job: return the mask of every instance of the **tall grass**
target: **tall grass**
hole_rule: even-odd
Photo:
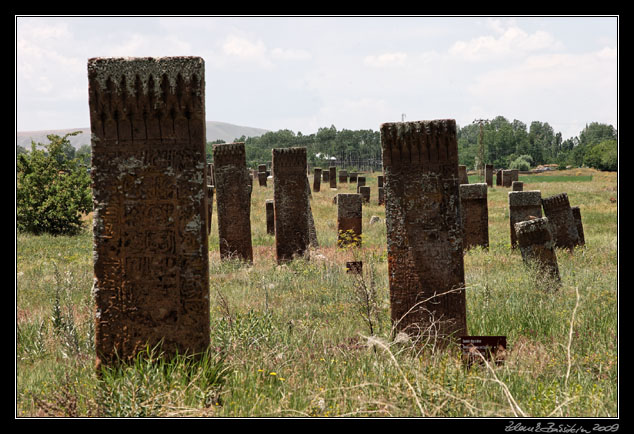
[[[587,245],[572,252],[557,251],[562,284],[557,291],[546,290],[531,268],[524,266],[519,253],[510,248],[507,189],[496,187],[488,190],[490,249],[473,248],[464,254],[469,334],[476,335],[506,335],[509,344],[503,365],[477,364],[467,370],[457,346],[439,350],[430,343],[416,343],[401,335],[393,336],[389,305],[384,208],[377,205],[376,174],[367,174],[367,184],[372,187],[372,201],[363,208],[363,240],[361,248],[337,248],[336,207],[331,200],[336,193],[354,191],[352,184],[339,184],[337,191],[324,186],[311,199],[320,248],[310,250],[310,256],[279,267],[275,261],[273,237],[265,232],[264,203],[273,193],[272,185],[264,189],[255,183],[252,196],[253,266],[219,259],[215,209],[210,244],[211,352],[197,361],[183,356],[166,361],[150,349],[133,363],[97,375],[94,370],[92,278],[92,238],[88,230],[76,237],[55,237],[18,234],[16,290],[16,409],[18,417],[60,416],[151,417],[610,417],[618,415],[617,268],[617,225],[616,175],[591,171],[592,180],[579,183],[531,180],[524,189],[541,189],[543,197],[567,191],[572,204],[581,206]],[[363,275],[346,274],[345,262],[363,260]],[[371,216],[379,217],[379,223],[370,224]]]

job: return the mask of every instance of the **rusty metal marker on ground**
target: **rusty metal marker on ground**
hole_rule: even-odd
[[[466,308],[461,218],[460,209],[456,123],[453,119],[426,121],[386,123],[380,125],[385,185],[388,267],[390,292],[391,318],[397,331],[404,331],[411,335],[422,335],[444,337],[466,335]]]
[[[200,57],[169,57],[165,58],[92,58],[88,62],[89,104],[92,139],[92,177],[94,212],[94,278],[96,367],[131,359],[146,348],[162,344],[161,349],[167,355],[204,352],[209,345],[210,329],[208,242],[206,226],[208,206],[205,146],[204,63]]]

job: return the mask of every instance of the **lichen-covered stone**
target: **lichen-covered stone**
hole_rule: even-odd
[[[542,205],[544,210],[544,214],[549,220],[553,230],[553,235],[556,247],[565,248],[572,250],[575,246],[579,244],[579,236],[576,223],[572,211],[567,194],[562,193],[546,198],[542,199]]]
[[[537,190],[529,190],[527,191],[512,191],[508,193],[509,209],[510,231],[511,245],[514,249],[517,245],[517,237],[515,227],[516,223],[532,219],[533,218],[542,218],[541,199],[541,192]]]
[[[487,187],[487,183],[477,183],[475,184],[460,184],[460,195],[462,211],[462,221],[464,234],[463,245],[465,250],[473,246],[480,246],[487,249],[489,245],[488,218]]]
[[[560,279],[551,226],[547,217],[544,217],[515,223],[515,229],[519,246],[523,260],[526,264],[535,265],[546,276],[552,278],[556,281],[560,281]]]

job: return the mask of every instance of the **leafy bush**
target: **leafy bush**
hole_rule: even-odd
[[[616,140],[605,140],[594,145],[588,149],[584,157],[584,164],[593,168],[604,171],[616,171],[618,166],[618,153]]]
[[[61,137],[54,134],[47,136],[51,143],[44,145],[31,142],[31,152],[19,154],[17,164],[16,218],[18,230],[35,234],[48,233],[55,235],[75,235],[82,227],[82,214],[90,211],[92,206],[89,175],[86,167],[80,164],[77,159],[70,159],[65,151],[71,146],[67,136],[78,134],[74,132]],[[45,149],[37,149],[38,145]]]
[[[511,162],[509,166],[509,169],[517,169],[521,171],[526,171],[530,170],[531,165],[533,161],[531,156],[529,155],[521,155]]]

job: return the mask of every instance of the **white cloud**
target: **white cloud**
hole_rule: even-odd
[[[313,57],[311,55],[308,51],[301,49],[292,49],[274,48],[271,52],[271,56],[276,59],[285,60],[309,60]]]
[[[550,33],[539,30],[531,34],[528,33],[516,26],[512,26],[504,28],[499,22],[494,22],[494,30],[498,35],[497,37],[489,35],[477,37],[466,41],[458,41],[453,44],[449,50],[449,54],[469,61],[486,61],[511,57],[518,58],[537,51],[544,50],[552,50],[561,48],[562,44],[556,40]]]
[[[404,65],[408,57],[407,53],[401,52],[388,52],[383,54],[375,55],[369,55],[365,57],[363,61],[365,65],[377,68],[390,67],[398,67]]]
[[[260,40],[253,42],[247,38],[231,35],[227,37],[222,45],[222,52],[230,58],[242,61],[253,62],[267,68],[273,65],[267,54],[267,49],[264,43]]]

